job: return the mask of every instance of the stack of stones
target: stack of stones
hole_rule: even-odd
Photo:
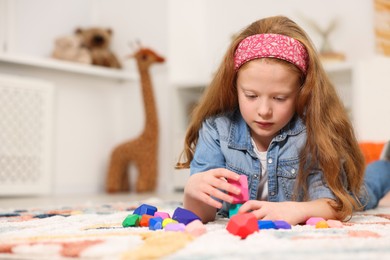
[[[163,212],[158,211],[156,207],[147,204],[143,204],[135,209],[133,213],[129,215],[123,220],[122,225],[124,227],[147,227],[151,230],[178,231],[187,232],[195,236],[198,236],[205,233],[206,229],[198,216],[192,212],[188,210],[179,207],[175,209],[172,217],[170,217],[169,213]]]
[[[239,209],[249,198],[248,185],[247,176],[241,174],[240,177],[237,181],[229,180],[229,182],[240,189],[241,193],[238,195],[232,194],[230,193],[234,200],[229,209],[229,221],[226,228],[231,234],[239,236],[243,239],[249,235],[261,229],[291,229],[291,225],[286,222],[281,220],[277,221],[263,220],[257,220],[256,216],[251,213],[237,214]]]

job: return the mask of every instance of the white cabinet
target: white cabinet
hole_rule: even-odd
[[[202,94],[204,89],[208,84],[210,80],[206,80],[195,82],[175,82],[173,89],[173,102],[174,112],[173,116],[174,120],[173,128],[173,151],[175,160],[177,160],[184,146],[184,138],[190,115],[192,109]],[[325,69],[336,88],[348,111],[353,121],[352,102],[353,104],[352,81],[352,64],[345,62],[331,62],[324,64]],[[183,170],[176,170],[174,174],[174,189],[178,191],[182,190],[189,175],[189,169]]]
[[[47,58],[31,57],[23,55],[12,55],[0,54],[0,74],[4,74],[29,81],[23,85],[34,87],[36,81],[44,81],[53,86],[54,91],[51,109],[41,110],[53,113],[52,122],[45,123],[53,126],[51,131],[34,131],[42,135],[44,143],[52,144],[49,156],[44,157],[39,154],[35,157],[42,158],[42,163],[47,161],[51,164],[49,170],[45,169],[44,181],[48,179],[46,172],[50,172],[50,187],[45,189],[40,188],[40,193],[50,189],[54,194],[85,193],[97,193],[103,191],[107,167],[111,150],[120,142],[131,137],[131,131],[134,117],[133,101],[138,75],[135,71],[127,70],[117,70],[100,67],[55,60]],[[34,193],[20,183],[18,189],[10,190],[10,186],[7,182],[8,190],[2,190],[0,194],[11,194]],[[6,111],[10,111],[19,103],[27,107],[29,100],[25,100],[21,93],[17,96],[24,100],[11,104]],[[17,131],[11,128],[11,124],[0,124],[0,129],[3,133],[7,130]],[[17,128],[15,113],[7,112],[13,119],[13,125]],[[0,166],[0,176],[6,174],[5,168]],[[46,109],[46,101],[42,98],[42,107]],[[26,164],[23,169],[31,169]],[[3,112],[5,107],[0,101]],[[11,143],[17,145],[17,140]],[[1,157],[10,156],[0,154]],[[0,190],[3,182],[0,181]],[[40,95],[36,99],[41,100]],[[25,113],[31,113],[27,109]]]
[[[0,196],[13,195],[50,194],[51,190],[53,151],[52,143],[53,129],[54,86],[50,82],[23,77],[9,75],[0,73],[0,141],[1,145],[0,154]]]

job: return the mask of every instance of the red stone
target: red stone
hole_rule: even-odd
[[[243,239],[244,239],[249,235],[259,230],[258,226],[258,222],[257,219],[253,213],[245,213],[243,214],[238,214],[231,217],[228,223],[226,228],[231,234],[239,236]]]

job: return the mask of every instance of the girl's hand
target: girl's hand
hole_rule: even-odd
[[[238,212],[239,213],[251,212],[255,215],[257,219],[272,220],[272,221],[279,220],[283,220],[287,222],[292,225],[295,225],[304,222],[308,218],[304,214],[301,202],[273,202],[263,201],[251,200],[244,203],[240,208]]]
[[[231,184],[227,182],[227,179],[238,180],[240,175],[238,174],[223,168],[218,168],[207,171],[198,173],[191,175],[185,187],[185,194],[195,199],[215,208],[221,208],[223,204],[215,199],[217,199],[231,203],[233,202],[233,197],[227,194],[223,191],[229,192],[237,195],[241,193],[240,189]]]
[[[284,202],[273,202],[252,200],[248,201],[241,206],[238,213],[252,212],[258,219],[271,220],[283,220],[287,222],[292,225],[303,223],[310,217],[322,217],[325,219],[337,219],[337,214],[331,206],[332,203],[336,203],[333,200],[325,198],[321,198],[316,200],[304,202],[294,202],[290,201]]]

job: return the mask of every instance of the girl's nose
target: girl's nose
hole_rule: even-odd
[[[272,115],[272,109],[268,101],[263,100],[259,102],[257,110],[258,115],[259,115],[264,118],[266,118]]]

